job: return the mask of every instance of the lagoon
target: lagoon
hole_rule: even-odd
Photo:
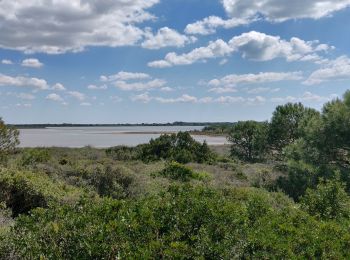
[[[152,138],[156,138],[165,133],[176,133],[182,131],[202,130],[203,126],[128,126],[126,127],[51,127],[39,129],[20,129],[20,147],[61,147],[78,148],[86,146],[91,146],[97,148],[104,148],[121,145],[131,146],[135,146],[140,144],[149,142]],[[204,139],[210,145],[220,145],[227,144],[227,141],[225,137],[193,135],[193,138],[200,142],[204,142]]]

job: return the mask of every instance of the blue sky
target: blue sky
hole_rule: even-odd
[[[0,116],[10,123],[126,123],[187,121],[211,121],[268,120],[277,105],[289,102],[301,102],[308,106],[320,109],[324,103],[342,95],[346,91],[350,81],[350,0],[298,0],[294,1],[280,0],[110,0],[20,0],[16,1],[4,0],[0,2]]]

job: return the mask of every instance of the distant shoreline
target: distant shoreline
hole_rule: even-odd
[[[204,126],[202,127],[213,125],[229,124],[229,122],[175,122],[173,123],[150,123],[128,124],[65,124],[67,123],[59,124],[8,124],[11,126],[15,127],[19,129],[40,129],[52,127],[132,127],[153,126]]]

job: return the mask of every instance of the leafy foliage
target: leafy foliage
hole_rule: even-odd
[[[315,109],[306,108],[300,103],[293,104],[289,102],[288,104],[277,107],[274,112],[271,121],[269,129],[269,138],[268,136],[269,145],[275,150],[281,152],[283,148],[292,143],[296,140],[301,137],[303,130],[302,126],[307,123],[310,117],[311,117],[319,114]]]
[[[350,215],[350,198],[345,190],[345,185],[336,179],[334,180],[323,180],[318,184],[316,189],[308,189],[304,197],[302,198],[301,203],[303,208],[312,215],[316,216],[322,219],[331,219],[348,218]]]
[[[203,173],[199,173],[194,171],[190,168],[186,166],[176,162],[171,162],[166,165],[166,166],[160,173],[160,175],[174,180],[177,180],[185,182],[190,180],[193,179],[197,179],[201,180],[207,178],[208,176],[207,174]]]
[[[201,144],[193,139],[189,133],[185,132],[180,132],[177,134],[163,135],[156,139],[152,139],[149,143],[140,146],[141,151],[139,155],[141,160],[147,162],[160,160],[162,159],[172,161],[176,161],[180,163],[184,163],[195,162],[201,163],[205,162],[209,163],[215,160],[214,153],[211,151],[206,142]]]
[[[233,144],[232,147],[231,154],[245,160],[252,161],[263,158],[262,157],[267,148],[267,136],[268,124],[265,122],[262,123],[253,121],[241,121],[234,125],[229,135],[228,140]]]

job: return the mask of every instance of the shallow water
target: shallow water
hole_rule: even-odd
[[[149,142],[150,139],[159,137],[163,133],[169,133],[183,131],[200,130],[204,127],[198,126],[135,126],[131,127],[64,127],[37,129],[20,129],[20,147],[66,147],[77,148],[86,146],[90,146],[98,148],[102,148],[120,145],[135,146],[140,144]],[[198,141],[203,142],[205,139],[209,145],[219,145],[226,144],[227,142],[225,137],[217,137],[194,135],[193,137]]]

